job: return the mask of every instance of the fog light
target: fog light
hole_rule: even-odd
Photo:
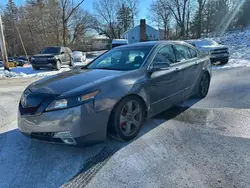
[[[76,142],[72,136],[69,131],[65,131],[63,132],[59,132],[54,135],[54,138],[60,138],[65,144],[76,145]]]
[[[61,138],[62,141],[66,144],[72,145],[76,145],[76,143],[74,139],[72,138]]]
[[[65,132],[61,132],[55,133],[54,138],[72,138],[72,137],[69,131],[63,131]]]

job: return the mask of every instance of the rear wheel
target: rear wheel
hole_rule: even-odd
[[[60,70],[61,68],[61,64],[60,60],[57,60],[56,64],[56,68],[55,66],[56,70]]]
[[[117,138],[124,141],[129,141],[135,138],[138,134],[144,121],[146,113],[144,107],[143,102],[136,97],[132,96],[130,97],[124,98],[117,106],[113,111],[111,118],[110,125],[112,129],[112,132],[116,138]]]
[[[209,90],[210,84],[210,77],[208,73],[206,72],[205,71],[202,75],[201,79],[200,80],[199,87],[198,96],[202,98],[205,98],[207,95]]]

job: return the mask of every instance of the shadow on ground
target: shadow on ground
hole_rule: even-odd
[[[122,148],[133,142],[119,142],[109,136],[106,142],[97,145],[81,148],[71,147],[64,145],[57,145],[46,143],[28,138],[24,136],[17,130],[14,130],[0,135],[0,163],[1,161],[0,174],[1,179],[0,183],[0,187],[30,187],[32,184],[32,187],[57,187],[69,182],[66,185],[70,186],[70,180],[75,177],[86,179],[85,183],[87,184],[91,179],[105,164],[112,155]],[[189,107],[174,107],[156,116],[144,124],[137,139],[144,135],[161,124],[177,116]]]

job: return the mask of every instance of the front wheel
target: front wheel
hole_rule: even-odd
[[[60,70],[61,68],[61,62],[58,60],[57,59],[56,66],[56,70]]]
[[[207,95],[209,90],[210,84],[210,77],[208,73],[206,72],[202,74],[199,85],[198,96],[201,98],[205,98]]]
[[[223,65],[227,64],[229,60],[227,59],[226,60],[222,60],[221,59],[220,64]]]
[[[132,96],[130,97],[124,98],[117,106],[113,111],[110,122],[114,136],[119,139],[125,141],[129,141],[135,138],[138,134],[145,119],[146,112],[142,101],[137,98],[137,97]]]

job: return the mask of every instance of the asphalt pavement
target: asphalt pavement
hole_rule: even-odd
[[[16,128],[16,121],[17,105],[23,90],[34,79],[10,79],[0,80],[0,183],[0,187],[130,187],[141,187],[145,188],[158,187],[233,187],[250,187],[250,95],[250,68],[239,68],[235,69],[214,70],[209,94],[204,100],[193,98],[156,116],[152,119],[145,123],[138,137],[133,141],[126,143],[120,142],[110,138],[104,143],[83,148],[79,148],[45,143],[24,137]]]

